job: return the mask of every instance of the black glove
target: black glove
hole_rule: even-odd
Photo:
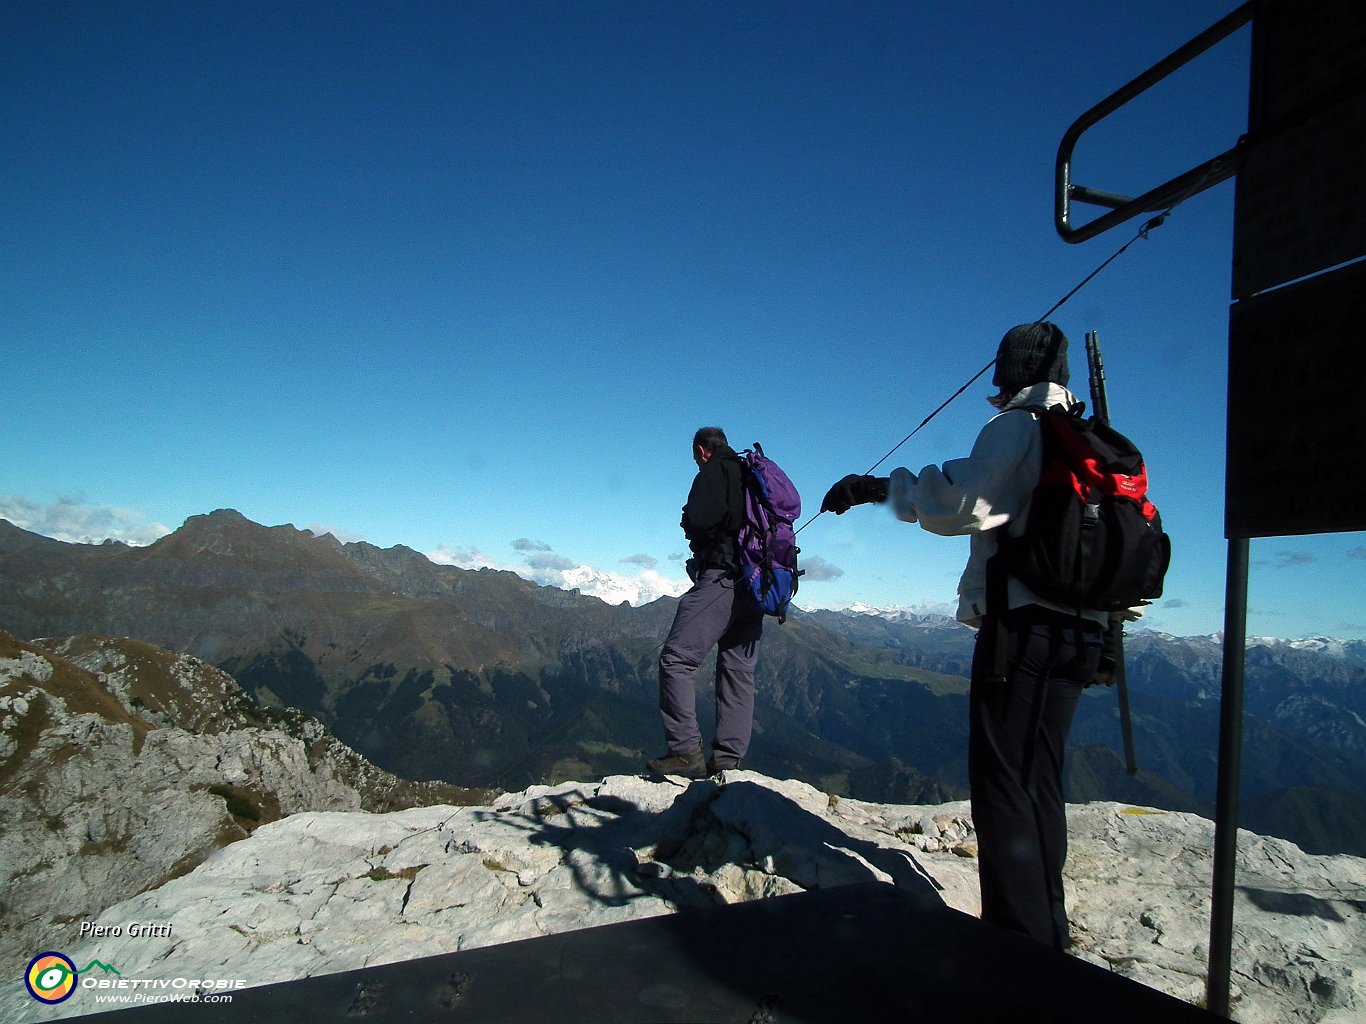
[[[844,477],[829,489],[822,502],[821,512],[832,511],[839,516],[853,506],[866,503],[880,503],[887,500],[889,479],[852,474]]]

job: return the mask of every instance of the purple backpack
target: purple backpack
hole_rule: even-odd
[[[793,524],[801,513],[801,500],[798,491],[780,467],[766,456],[758,442],[741,454],[744,501],[744,517],[738,532],[740,576],[737,586],[743,596],[762,612],[785,621],[788,606],[798,588],[797,553]]]

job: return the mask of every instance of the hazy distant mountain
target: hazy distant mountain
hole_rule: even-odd
[[[191,518],[181,529],[145,548],[65,544],[22,531],[0,520],[0,627],[23,637],[93,633],[137,637],[223,667],[262,701],[303,708],[376,763],[405,777],[502,787],[632,772],[661,748],[654,663],[676,605],[672,598],[633,608],[527,582],[511,573],[436,565],[412,549],[340,542],[286,526],[265,528],[227,510]],[[966,681],[974,634],[941,615],[810,611],[766,628],[759,678],[760,695],[751,768],[871,800],[917,803],[966,795]],[[1272,807],[1283,834],[1318,852],[1366,848],[1337,817],[1366,807],[1366,658],[1360,643],[1263,643],[1249,649],[1247,746],[1243,774],[1249,812]],[[1070,799],[1119,799],[1208,814],[1214,797],[1220,650],[1210,638],[1175,638],[1138,630],[1131,636],[1129,671],[1141,773],[1126,777],[1117,755],[1119,731],[1113,691],[1089,690],[1075,726]]]

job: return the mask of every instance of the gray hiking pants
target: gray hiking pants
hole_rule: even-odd
[[[675,618],[659,659],[660,707],[669,754],[686,754],[702,747],[696,712],[696,673],[712,647],[717,647],[716,696],[716,730],[712,747],[715,767],[736,767],[747,751],[752,731],[755,681],[754,674],[762,628],[762,615],[737,598],[733,582],[723,570],[704,569],[691,589],[681,597]]]

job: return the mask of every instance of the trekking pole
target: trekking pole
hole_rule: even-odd
[[[1113,631],[1115,668],[1114,679],[1118,697],[1123,748],[1127,774],[1135,775],[1137,770],[1125,667],[1124,644],[1124,619],[1121,613],[1112,613],[1110,627]],[[1100,422],[1109,425],[1109,410],[1105,376],[1098,332],[1092,331],[1085,334],[1085,344],[1088,366],[1090,391],[1095,418]]]

